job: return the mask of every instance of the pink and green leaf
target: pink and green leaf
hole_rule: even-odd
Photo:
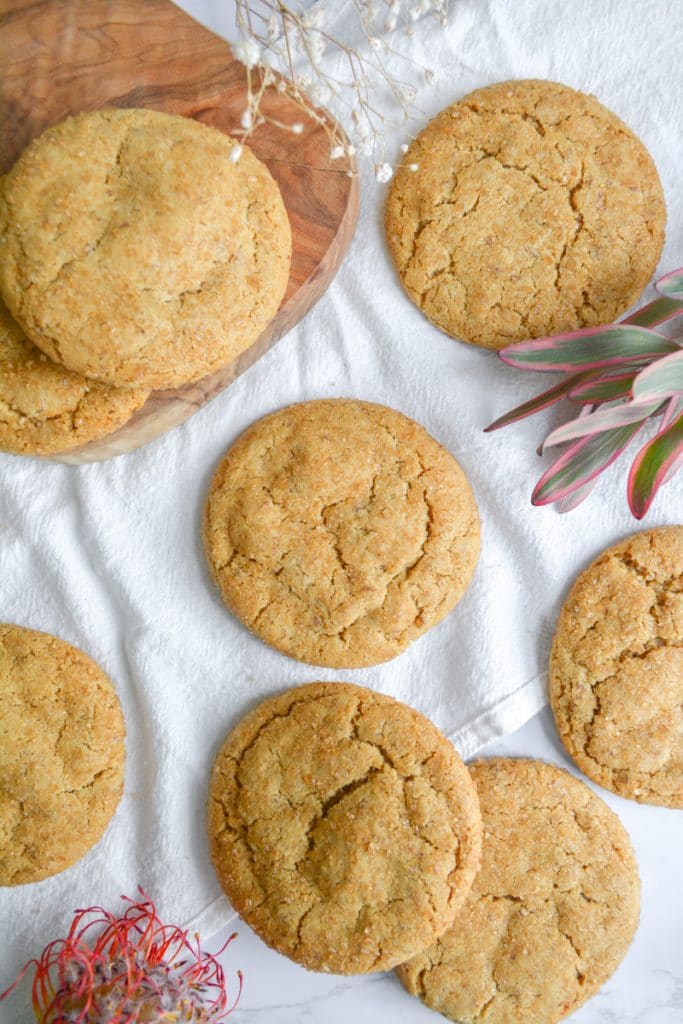
[[[651,402],[632,402],[622,403],[604,408],[584,417],[579,417],[557,428],[549,434],[544,443],[544,448],[560,445],[586,436],[626,427],[632,424],[641,424],[657,411],[663,400],[659,399]]]
[[[634,371],[620,373],[607,377],[598,377],[592,376],[573,387],[568,393],[568,398],[575,402],[583,404],[599,404],[629,396],[631,392],[631,387],[636,376]]]
[[[637,423],[581,439],[567,449],[543,475],[538,482],[532,494],[532,504],[539,506],[550,504],[561,500],[594,479],[618,458],[643,424]]]
[[[588,328],[564,334],[523,342],[501,350],[499,356],[505,363],[518,368],[543,372],[573,372],[605,368],[679,351],[680,347],[676,342],[646,328],[627,324],[615,324],[602,327]]]
[[[677,352],[653,362],[638,373],[633,383],[633,394],[635,400],[648,400],[663,399],[683,392],[683,348]]]
[[[514,422],[518,421],[554,404],[559,401],[575,386],[586,379],[588,375],[584,374],[574,374],[546,391],[538,395],[505,414],[484,428],[484,432],[491,432]]]
[[[665,481],[670,478],[673,467],[679,465],[683,451],[683,412],[678,417],[643,446],[638,452],[629,472],[627,491],[629,506],[635,518],[642,519],[650,507],[658,490]]]
[[[594,488],[597,482],[597,478],[594,478],[587,483],[567,495],[558,501],[558,509],[559,513],[563,514],[571,511],[579,505],[587,498]]]
[[[660,294],[668,298],[683,302],[683,268],[678,268],[659,279],[656,283],[655,287]]]
[[[674,317],[683,313],[683,298],[676,299],[663,296],[654,300],[622,321],[624,323],[651,328],[669,320]]]

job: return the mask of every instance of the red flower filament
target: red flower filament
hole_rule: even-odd
[[[238,971],[238,993],[229,1006],[223,970],[216,956],[201,952],[197,935],[192,943],[186,930],[160,922],[154,905],[141,890],[142,902],[123,897],[128,906],[122,916],[117,917],[98,906],[76,911],[68,936],[48,944],[39,958],[28,963],[10,989],[0,995],[0,1001],[18,985],[28,970],[35,968],[32,993],[35,1015],[40,1024],[189,1024],[219,1024],[236,1006],[242,991],[242,974]],[[233,939],[232,934],[218,956]]]

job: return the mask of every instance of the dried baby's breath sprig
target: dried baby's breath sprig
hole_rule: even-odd
[[[350,0],[351,12],[365,45],[359,48],[348,43],[331,29],[335,4],[319,2],[308,9],[298,0],[236,0],[236,19],[240,34],[232,53],[246,68],[247,100],[240,128],[234,133],[244,142],[259,126],[267,122],[299,135],[304,131],[302,120],[284,125],[265,112],[263,101],[265,89],[274,88],[290,97],[305,116],[324,128],[330,141],[330,160],[340,162],[340,169],[350,168],[356,152],[372,160],[378,181],[388,182],[394,169],[385,157],[385,143],[392,128],[404,127],[410,119],[420,79],[429,83],[434,77],[432,70],[419,67],[395,47],[391,40],[405,32],[411,34],[420,18],[431,16],[446,24],[449,0]],[[406,78],[398,78],[387,69],[390,56],[400,59]],[[333,118],[328,117],[319,107],[327,107]]]
[[[659,488],[671,478],[683,464],[683,335],[668,337],[652,328],[683,314],[683,268],[662,277],[655,285],[661,296],[620,323],[581,330],[513,345],[498,353],[505,362],[517,368],[545,372],[561,372],[565,375],[559,383],[495,421],[485,430],[492,431],[539,412],[566,397],[581,408],[578,416],[549,433],[542,449],[566,444],[565,450],[539,480],[532,494],[533,505],[559,504],[560,511],[571,511],[589,495],[599,475],[623,453],[634,438],[647,424],[656,423],[654,435],[640,447],[631,466],[627,483],[627,498],[632,515],[639,520],[646,514]]]

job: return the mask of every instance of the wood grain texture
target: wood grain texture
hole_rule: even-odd
[[[149,107],[195,118],[229,133],[238,126],[245,104],[244,68],[231,58],[228,45],[167,0],[0,0],[0,173],[8,170],[27,143],[45,128],[72,113],[106,107]],[[293,248],[289,285],[278,314],[257,341],[230,364],[198,382],[174,390],[153,392],[145,405],[123,427],[105,439],[50,458],[72,463],[97,461],[133,450],[177,425],[227,387],[309,311],[333,279],[353,236],[359,207],[358,181],[329,160],[329,140],[323,128],[304,116],[292,101],[272,89],[266,91],[264,108],[269,115],[287,124],[301,120],[305,130],[298,136],[266,124],[250,138],[250,146],[278,181],[291,223]]]

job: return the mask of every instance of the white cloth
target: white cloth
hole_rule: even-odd
[[[17,457],[0,456],[0,619],[51,632],[83,648],[109,672],[122,698],[128,729],[125,797],[102,842],[70,870],[42,883],[0,891],[0,933],[6,936],[0,963],[0,990],[25,959],[67,928],[73,908],[97,902],[112,908],[141,883],[168,919],[199,923],[206,938],[230,913],[209,863],[204,823],[207,782],[212,760],[227,730],[257,701],[289,686],[318,678],[352,680],[405,700],[435,720],[467,758],[487,742],[517,728],[545,703],[545,667],[556,615],[571,579],[603,547],[637,528],[625,505],[625,462],[613,467],[584,506],[566,516],[530,507],[529,492],[547,462],[534,449],[558,414],[546,414],[488,437],[481,428],[548,382],[548,378],[507,369],[492,354],[455,342],[427,322],[402,293],[389,263],[381,229],[384,188],[363,179],[363,210],[354,243],[332,287],[306,319],[230,388],[181,427],[136,452],[108,462],[75,468]],[[211,474],[226,448],[253,420],[285,404],[322,396],[353,396],[387,404],[418,420],[457,457],[472,483],[482,518],[483,550],[473,583],[454,612],[400,657],[382,666],[358,671],[322,670],[295,663],[253,638],[222,605],[208,577],[200,537],[202,509]],[[660,169],[669,207],[667,242],[659,272],[683,265],[680,128],[683,122],[680,11],[664,0],[556,0],[454,0],[448,29],[426,20],[414,31],[408,52],[436,72],[435,83],[419,97],[426,117],[475,87],[510,77],[548,77],[595,94],[641,135]],[[681,519],[683,473],[662,491],[645,526]]]

